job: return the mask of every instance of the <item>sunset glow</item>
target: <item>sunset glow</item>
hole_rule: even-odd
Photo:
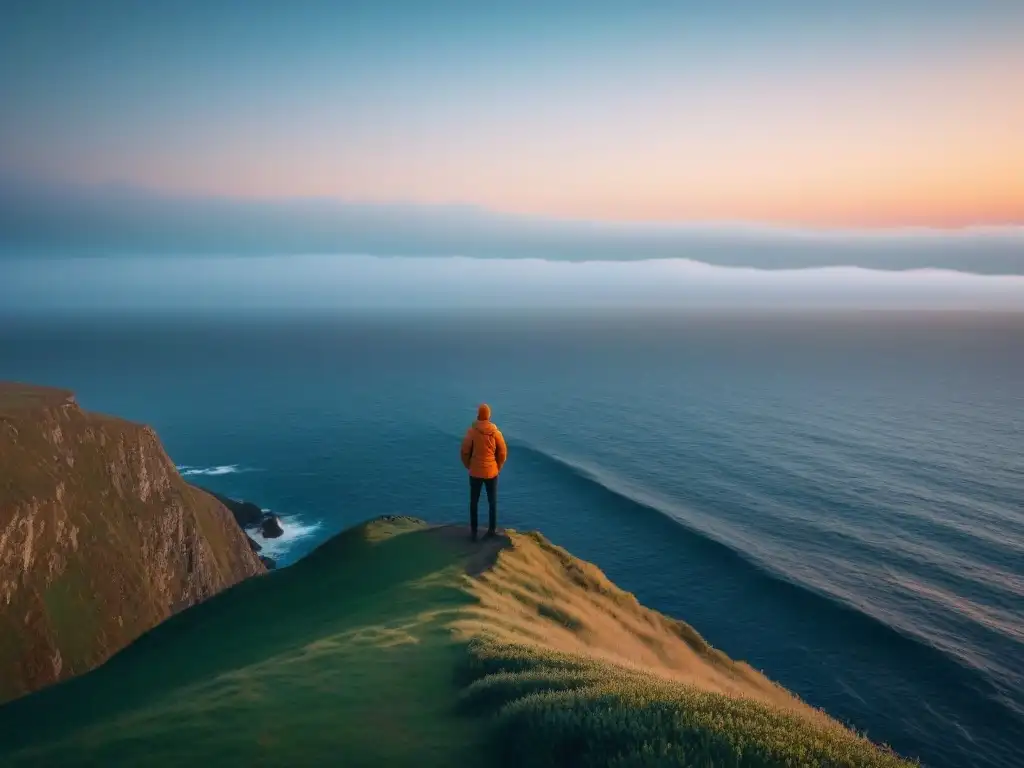
[[[160,191],[245,198],[328,197],[351,201],[471,204],[499,211],[602,220],[749,221],[832,227],[1024,224],[1024,5],[995,2],[868,2],[838,14],[806,3],[726,3],[712,13],[698,4],[553,4],[536,13],[493,12],[465,3],[444,3],[427,12],[418,4],[320,6],[303,11],[256,5],[243,18],[218,2],[201,11],[118,6],[116,14],[68,23],[74,4],[26,4],[0,32],[0,88],[6,115],[0,126],[0,174],[33,181],[128,184]]]

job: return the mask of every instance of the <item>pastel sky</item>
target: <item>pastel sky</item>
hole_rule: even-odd
[[[131,184],[165,192],[248,198],[326,197],[367,202],[466,203],[505,212],[604,220],[743,221],[846,227],[913,225],[1024,224],[1024,3],[1019,0],[930,0],[647,2],[298,2],[145,2],[10,0],[0,16],[0,175],[29,181]]]

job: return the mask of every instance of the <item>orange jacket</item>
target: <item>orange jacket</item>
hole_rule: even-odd
[[[507,458],[507,447],[501,431],[489,420],[477,420],[469,427],[461,445],[461,456],[462,462],[472,477],[487,479],[495,477],[499,474]]]

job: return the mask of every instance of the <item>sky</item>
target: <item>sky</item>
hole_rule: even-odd
[[[358,2],[194,2],[166,3],[6,0],[0,11],[0,182],[18,185],[123,185],[165,195],[249,201],[331,198],[348,203],[464,205],[501,213],[605,222],[739,222],[819,228],[936,227],[1024,224],[1024,3],[1014,0],[862,0],[855,2],[724,0],[717,2]]]

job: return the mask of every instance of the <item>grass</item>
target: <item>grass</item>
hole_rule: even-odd
[[[65,571],[46,587],[42,598],[55,634],[67,638],[61,651],[63,662],[75,668],[84,668],[88,664],[92,650],[92,639],[101,629],[95,609],[88,597],[90,592],[77,559],[72,559]]]
[[[906,764],[801,702],[754,671],[709,647],[690,627],[644,608],[594,568],[534,535],[515,534],[473,546],[457,528],[431,528],[407,517],[368,523],[341,534],[293,566],[242,583],[168,620],[93,672],[0,708],[0,765],[159,765],[530,766],[895,766]]]
[[[588,658],[531,647],[480,641],[471,644],[472,664],[479,676],[462,693],[460,710],[493,714],[491,740],[501,765],[621,768],[628,766],[742,766],[746,768],[766,768],[772,766],[874,766],[890,768],[907,765],[898,757],[834,723],[809,720],[798,713],[765,705],[759,701],[709,692],[673,682],[657,675]]]
[[[475,765],[483,749],[471,730],[451,714],[457,697],[451,673],[465,653],[446,626],[455,611],[473,600],[461,587],[468,549],[429,534],[423,524],[401,519],[391,524],[369,525],[343,534],[295,566],[247,581],[166,621],[93,672],[0,708],[0,765],[320,765],[326,762],[348,765]]]

